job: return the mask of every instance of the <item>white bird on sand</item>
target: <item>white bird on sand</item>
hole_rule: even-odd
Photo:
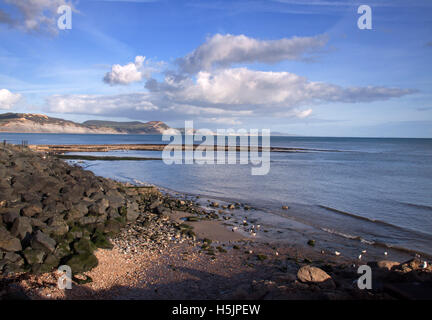
[[[383,254],[387,256],[389,254],[387,252],[383,252],[385,253]]]
[[[360,261],[362,257],[361,253],[358,257],[358,258]]]
[[[428,268],[427,267],[427,263],[428,262],[424,261],[422,267],[424,269]]]
[[[340,255],[340,252],[336,251],[335,250],[335,255],[338,256]]]
[[[233,227],[232,230],[233,232],[239,228],[237,227]]]
[[[362,253],[366,253],[368,251],[364,250],[363,249]]]

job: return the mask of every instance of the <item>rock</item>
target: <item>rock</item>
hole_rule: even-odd
[[[98,218],[97,216],[93,216],[89,215],[90,216],[86,216],[79,219],[79,223],[82,225],[96,224],[95,223],[97,222]]]
[[[68,241],[63,241],[57,245],[55,250],[53,254],[55,254],[53,255],[59,259],[60,259],[69,255],[70,255],[71,251]]]
[[[106,198],[109,202],[109,205],[112,207],[119,207],[123,205],[124,203],[124,197],[116,190],[109,190],[106,194]]]
[[[153,210],[162,204],[162,203],[159,199],[155,201],[150,204],[149,209],[152,210]]]
[[[32,204],[25,207],[21,210],[22,215],[26,216],[27,217],[31,217],[42,212],[42,205],[40,204]]]
[[[52,218],[49,219],[48,224],[48,229],[50,234],[56,235],[60,236],[65,234],[69,231],[69,227],[62,217],[57,215]]]
[[[58,258],[51,254],[48,254],[45,260],[42,264],[36,264],[32,266],[32,271],[37,274],[41,274],[50,272],[59,265],[60,261]]]
[[[17,217],[18,218],[20,215],[20,213],[21,207],[14,207],[12,208],[5,208],[5,209],[7,212],[3,214],[3,221],[6,223],[13,223]]]
[[[85,212],[80,210],[76,207],[71,208],[66,214],[66,217],[67,221],[75,221],[79,219],[85,215],[88,211],[87,207],[85,205]]]
[[[9,252],[5,254],[4,259],[9,262],[12,262],[20,266],[24,264],[24,261],[20,255],[12,252]]]
[[[99,232],[96,232],[92,239],[92,241],[97,248],[106,249],[112,249],[113,247],[113,245],[106,236]]]
[[[283,210],[288,210],[289,208],[289,207],[285,205],[283,206],[282,207]]]
[[[88,271],[92,269],[98,265],[98,261],[96,257],[92,254],[85,253],[87,254],[82,254],[76,255],[72,257],[65,262],[65,264],[69,266],[74,274]]]
[[[116,234],[120,231],[122,223],[117,220],[107,220],[105,224],[105,232],[109,233],[110,234]]]
[[[106,211],[109,205],[109,203],[107,199],[99,199],[96,203],[92,204],[88,209],[89,214],[96,215],[103,215]]]
[[[329,276],[326,272],[319,268],[308,265],[307,265],[300,268],[297,274],[297,277],[301,282],[306,283],[320,283],[325,281],[331,279],[330,274]]]
[[[21,243],[19,239],[13,236],[8,232],[6,228],[2,227],[0,227],[0,249],[5,250],[3,251],[14,252],[21,251],[22,249]]]
[[[96,247],[90,240],[83,238],[76,242],[73,247],[75,251],[80,254],[82,254],[93,253],[95,249],[96,251]]]
[[[22,240],[29,236],[32,232],[32,228],[31,221],[29,218],[25,217],[18,217],[14,222],[12,226],[11,231],[12,236],[17,237]]]
[[[45,256],[45,252],[42,250],[32,249],[30,246],[23,251],[23,254],[28,264],[32,265],[35,264],[40,264],[42,263]]]
[[[39,229],[33,237],[31,241],[31,245],[33,249],[38,249],[43,250],[46,252],[51,252],[55,251],[56,241],[41,231]]]
[[[391,270],[395,267],[400,265],[400,263],[394,261],[382,260],[377,262],[377,266],[384,269]]]
[[[310,246],[315,246],[315,242],[316,244],[315,240],[308,240],[307,244]]]
[[[404,272],[408,272],[412,270],[416,270],[420,269],[423,263],[422,263],[420,259],[416,258],[412,259],[400,264],[400,269],[404,271]]]
[[[134,221],[138,218],[139,214],[139,207],[137,203],[135,202],[129,202],[127,206],[127,208],[126,217],[127,221]]]
[[[107,214],[109,218],[113,219],[120,218],[120,216],[118,212],[118,209],[114,209],[116,208],[110,206],[107,210]]]

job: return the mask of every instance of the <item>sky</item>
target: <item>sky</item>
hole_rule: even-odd
[[[391,137],[432,137],[432,0],[399,1],[279,0],[122,0],[0,0],[0,113],[9,112],[41,113],[78,122],[93,119],[124,121],[163,121],[173,127],[184,127],[184,121],[194,120],[194,128],[268,129],[272,131],[306,136]],[[372,29],[360,29],[357,22],[364,12],[358,13],[359,5],[368,5],[371,9]],[[71,29],[59,29],[58,21],[63,15],[56,10],[64,4],[71,8]]]

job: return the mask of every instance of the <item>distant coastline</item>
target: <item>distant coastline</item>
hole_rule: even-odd
[[[161,134],[166,131],[172,129],[167,125],[160,121],[152,121],[144,123],[139,121],[127,122],[120,122],[92,120],[87,121],[82,124],[67,120],[47,116],[42,114],[20,113],[6,113],[0,115],[0,132],[13,133],[50,133],[73,134]]]

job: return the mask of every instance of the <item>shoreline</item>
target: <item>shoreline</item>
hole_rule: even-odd
[[[38,152],[58,153],[79,152],[106,152],[120,150],[151,151],[162,151],[165,147],[170,146],[171,149],[184,151],[189,150],[195,150],[201,145],[197,144],[187,145],[184,144],[180,145],[166,144],[96,144],[92,145],[80,144],[68,144],[64,145],[60,144],[56,145],[27,145],[32,150]],[[337,150],[330,150],[302,148],[274,147],[263,147],[259,146],[255,147],[243,146],[223,146],[225,147],[214,145],[206,145],[206,148],[216,151],[220,148],[225,151],[233,151],[240,152],[255,151],[262,152],[262,151],[277,152],[340,152]]]

